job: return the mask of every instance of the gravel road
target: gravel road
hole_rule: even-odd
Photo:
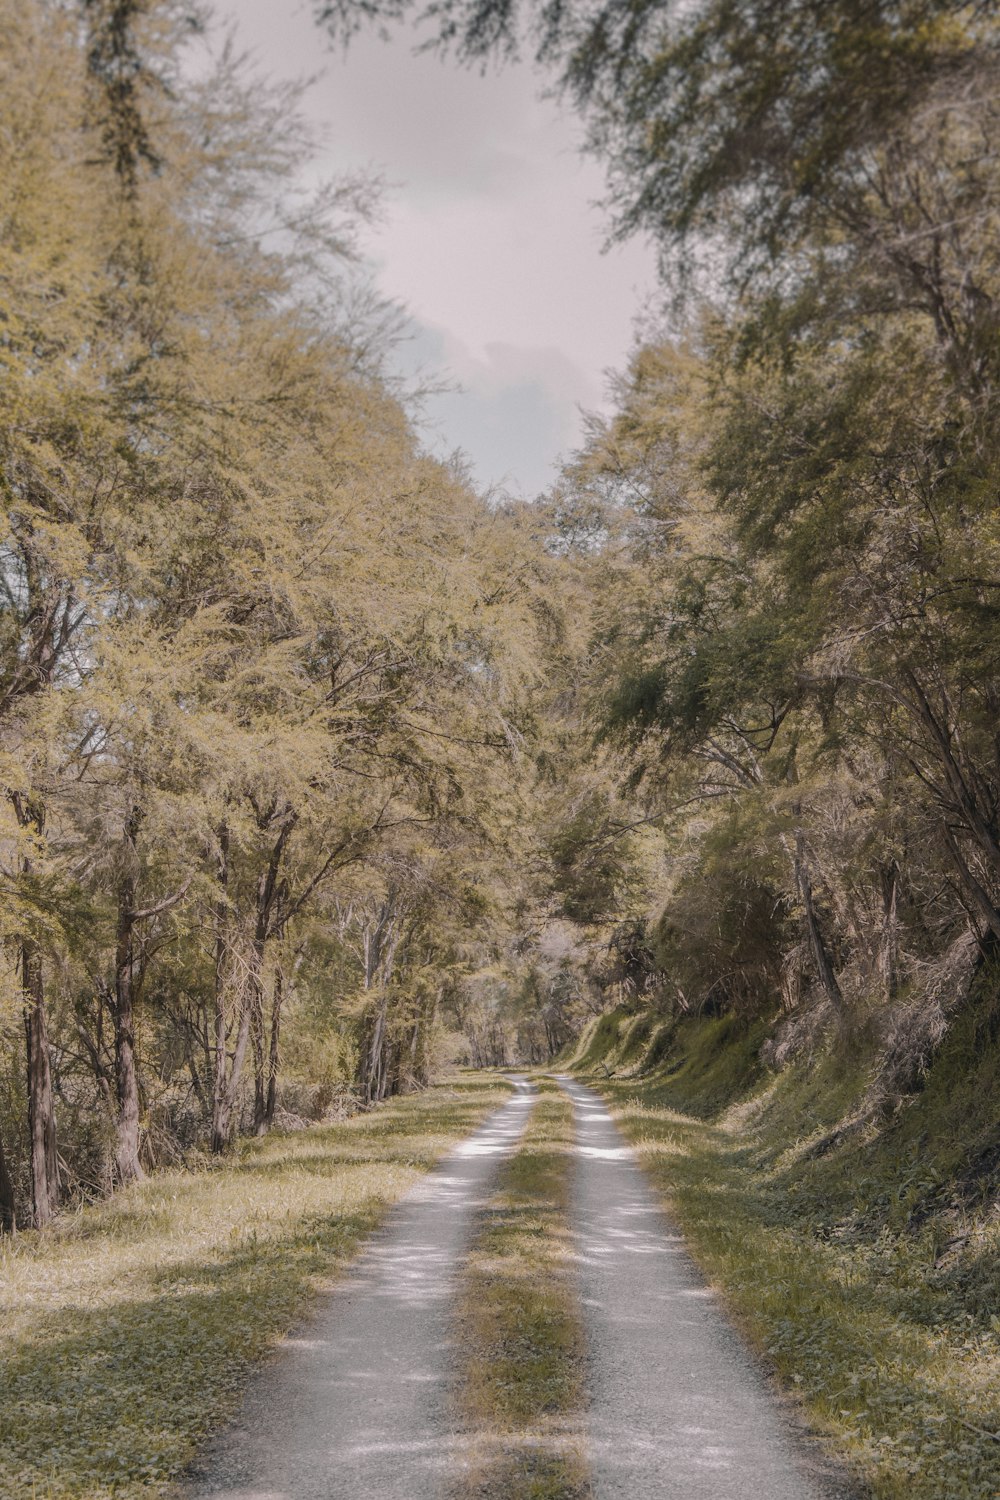
[[[276,1359],[263,1368],[250,1387],[239,1422],[207,1448],[183,1493],[190,1500],[282,1500],[428,1500],[441,1494],[449,1464],[447,1393],[450,1309],[453,1281],[473,1229],[476,1210],[488,1194],[501,1159],[514,1149],[532,1108],[534,1089],[519,1079],[515,1096],[401,1201],[350,1272],[298,1337],[286,1338]]]
[[[315,1318],[287,1340],[250,1387],[239,1422],[209,1445],[181,1496],[194,1500],[442,1500],[462,1461],[462,1444],[453,1434],[447,1382],[454,1364],[449,1334],[455,1278],[502,1158],[514,1150],[534,1103],[534,1086],[519,1078],[515,1096],[402,1200]],[[696,1270],[648,1181],[598,1096],[569,1078],[557,1080],[573,1102],[577,1125],[573,1218],[588,1345],[589,1410],[582,1436],[590,1457],[594,1500],[848,1500],[857,1494],[796,1426],[790,1411],[749,1356]]]
[[[753,1363],[695,1269],[678,1234],[665,1215],[652,1188],[597,1094],[563,1077],[559,1082],[574,1103],[577,1125],[574,1219],[589,1352],[589,1444],[595,1500],[822,1500],[845,1500],[852,1493],[841,1476],[797,1430],[761,1372]]]

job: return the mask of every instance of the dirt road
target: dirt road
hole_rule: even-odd
[[[590,1365],[589,1451],[595,1500],[833,1500],[845,1496],[843,1476],[825,1463],[813,1444],[804,1442],[760,1371],[753,1363],[692,1264],[679,1234],[666,1218],[650,1184],[597,1094],[563,1077],[560,1083],[573,1102],[577,1120],[574,1218]]]
[[[262,1369],[249,1390],[239,1422],[208,1447],[185,1493],[189,1500],[354,1500],[421,1500],[441,1494],[449,1464],[447,1385],[452,1287],[480,1206],[503,1157],[515,1147],[534,1102],[534,1089],[523,1080],[515,1080],[516,1095],[399,1204],[350,1273],[332,1293],[320,1315],[284,1343],[275,1360]]]
[[[185,1493],[189,1500],[411,1500],[443,1500],[463,1462],[449,1403],[452,1295],[480,1206],[487,1200],[500,1160],[515,1149],[534,1102],[534,1087],[521,1078],[515,1096],[400,1204],[318,1316],[285,1345],[250,1388],[239,1423],[210,1445]],[[588,1352],[588,1408],[580,1438],[589,1452],[594,1500],[845,1500],[852,1494],[843,1477],[797,1429],[791,1414],[747,1353],[700,1277],[644,1174],[597,1095],[571,1079],[558,1080],[573,1102],[577,1125],[572,1216]]]

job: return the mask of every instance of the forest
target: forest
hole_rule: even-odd
[[[532,508],[480,499],[460,471],[425,458],[384,363],[393,318],[352,270],[352,232],[371,206],[364,180],[336,183],[311,201],[286,186],[308,140],[281,91],[261,105],[231,62],[192,80],[180,63],[196,14],[172,6],[94,5],[12,7],[5,21],[3,753],[6,984],[0,1201],[5,1221],[45,1223],[64,1197],[89,1196],[285,1114],[315,1118],[336,1099],[374,1100],[425,1080],[439,1060],[542,1061],[616,997],[653,993],[666,1012],[809,1015],[812,1029],[874,1025],[884,1041],[879,1087],[892,1091],[919,1070],[1000,934],[1000,575],[997,501],[996,34],[988,13],[950,4],[886,7],[876,79],[869,7],[809,7],[772,75],[760,71],[771,8],[734,25],[722,5],[653,61],[607,19],[564,41],[566,74],[611,162],[622,229],[642,223],[661,237],[666,273],[686,280],[682,331],[643,343],[619,381],[616,416],[595,426],[554,492]],[[806,45],[832,70],[826,92],[795,92]],[[704,107],[724,76],[733,95],[707,132]],[[652,56],[663,17],[650,4],[638,33]],[[628,129],[627,112],[654,121],[662,143]]]
[[[803,1139],[808,1172],[904,1128],[955,1038],[947,1164],[906,1201],[908,1234],[933,1221],[944,1271],[995,1215],[1000,1149],[1000,505],[1000,33],[993,5],[952,0],[603,0],[519,10],[502,0],[444,0],[422,18],[431,43],[466,65],[533,55],[580,114],[607,173],[610,234],[650,236],[660,255],[662,301],[615,381],[613,415],[594,418],[551,492],[529,504],[477,491],[461,461],[429,458],[419,434],[419,396],[392,373],[398,313],[374,291],[357,247],[379,191],[364,175],[306,190],[300,168],[314,147],[294,89],[262,83],[226,48],[189,62],[211,12],[181,0],[0,0],[0,470],[5,516],[0,573],[0,1230],[21,1241],[166,1170],[209,1175],[247,1139],[363,1117],[394,1095],[421,1097],[456,1069],[577,1067],[620,1081],[681,1075],[682,1093],[655,1098],[700,1116],[796,1073],[802,1094],[767,1119],[774,1163]],[[402,0],[315,2],[317,44],[410,15]],[[996,1259],[982,1253],[962,1315],[991,1327]],[[888,1223],[865,1202],[854,1228],[877,1237]],[[939,1162],[932,1125],[911,1150]],[[929,1487],[927,1496],[993,1494],[984,1488]]]

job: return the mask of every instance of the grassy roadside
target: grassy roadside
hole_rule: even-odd
[[[455,1500],[582,1500],[591,1493],[577,1429],[584,1398],[584,1352],[581,1314],[571,1266],[569,1199],[573,1133],[572,1105],[552,1084],[545,1082],[518,1150],[504,1166],[497,1190],[484,1211],[460,1285],[456,1318],[459,1355],[456,1389],[460,1424],[469,1438],[470,1458],[454,1492]]]
[[[352,1255],[388,1209],[440,1155],[510,1096],[508,1086],[495,1075],[466,1076],[335,1125],[247,1143],[211,1171],[163,1173],[99,1206],[83,1210],[44,1234],[27,1233],[0,1245],[0,1491],[1,1500],[138,1500],[161,1494],[203,1438],[233,1412],[249,1372]]]
[[[692,1069],[674,1060],[645,1079],[592,1078],[671,1206],[708,1278],[722,1290],[734,1315],[789,1389],[800,1394],[807,1416],[882,1500],[996,1500],[1000,1493],[1000,1324],[996,1295],[1000,1229],[996,1213],[969,1223],[957,1250],[947,1235],[956,1225],[954,1210],[933,1209],[941,1183],[931,1144],[942,1150],[941,1138],[920,1130],[918,1114],[873,1137],[825,1154],[811,1149],[830,1123],[821,1119],[824,1079],[777,1078],[709,1122],[671,1107],[681,1100],[690,1108]],[[812,1129],[797,1141],[791,1135],[791,1121],[806,1119]],[[931,1089],[923,1112],[936,1107]],[[806,1088],[809,1106],[793,1095]]]

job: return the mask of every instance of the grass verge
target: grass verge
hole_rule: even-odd
[[[796,1142],[788,1134],[790,1122],[811,1117],[781,1093],[805,1087],[801,1079],[782,1077],[711,1124],[675,1110],[669,1069],[647,1079],[595,1080],[671,1207],[707,1277],[722,1289],[737,1320],[789,1389],[800,1394],[808,1418],[881,1500],[995,1500],[1000,1494],[1000,1329],[995,1297],[1000,1238],[997,1215],[980,1219],[958,1251],[942,1245],[942,1214],[925,1212],[941,1179],[933,1164],[934,1136],[912,1151],[913,1120],[834,1155],[812,1155],[808,1136]]]
[[[328,1281],[339,1273],[387,1210],[436,1159],[510,1095],[502,1079],[469,1075],[334,1125],[242,1144],[223,1163],[201,1172],[164,1172],[98,1206],[84,1209],[44,1233],[28,1233],[0,1244],[0,1497],[4,1500],[152,1500],[186,1464],[199,1442],[233,1414],[249,1373]]]
[[[460,1286],[457,1308],[458,1366],[456,1388],[460,1424],[469,1441],[469,1461],[456,1485],[455,1500],[582,1500],[591,1493],[579,1435],[585,1364],[581,1311],[574,1283],[569,1222],[569,1199],[573,1136],[572,1105],[546,1081],[517,1152],[504,1166],[496,1192],[484,1210]]]

